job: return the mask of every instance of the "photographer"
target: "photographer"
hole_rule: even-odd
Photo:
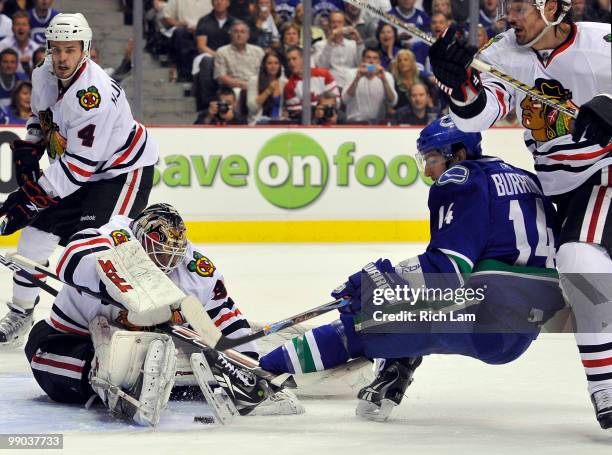
[[[377,49],[364,49],[362,57],[362,62],[357,69],[351,71],[352,82],[342,94],[342,100],[346,106],[348,123],[362,123],[379,124],[383,122],[386,116],[387,106],[392,107],[396,105],[398,96],[395,90],[393,77],[381,66],[380,54]]]
[[[314,109],[313,124],[327,126],[331,125],[344,124],[345,120],[343,114],[337,109],[338,102],[337,97],[333,92],[327,91],[320,94],[317,100],[317,103]]]
[[[199,115],[194,124],[213,125],[243,125],[247,123],[245,119],[239,116],[236,112],[236,96],[233,90],[226,87],[221,87],[217,93],[216,99],[210,103],[207,110]]]

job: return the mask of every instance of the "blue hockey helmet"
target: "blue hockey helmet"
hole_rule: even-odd
[[[454,123],[449,115],[436,120],[431,123],[422,130],[417,140],[417,157],[423,159],[427,153],[434,150],[440,152],[447,161],[453,158],[453,145],[462,143],[466,150],[466,155],[468,159],[479,159],[482,155],[481,145],[482,137],[480,133],[469,133],[461,131]]]

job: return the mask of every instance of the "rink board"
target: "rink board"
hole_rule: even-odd
[[[427,241],[429,236],[427,201],[430,181],[419,172],[415,158],[418,128],[374,127],[307,128],[270,127],[261,128],[149,127],[149,133],[161,149],[150,202],[164,201],[175,205],[188,223],[189,237],[196,242],[357,242]],[[492,129],[484,134],[483,148],[487,154],[499,156],[513,164],[533,170],[532,160],[522,141],[522,135],[518,129]],[[24,134],[23,128],[5,128],[0,131],[0,193],[6,194],[17,188],[12,171],[9,141]],[[16,236],[0,238],[0,245],[14,245]]]

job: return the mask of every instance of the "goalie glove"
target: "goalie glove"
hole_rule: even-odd
[[[596,142],[602,147],[606,147],[610,142],[612,134],[612,95],[608,94],[599,94],[580,107],[577,119],[576,119],[572,135],[572,140],[576,142],[580,141],[583,136],[586,140],[590,140]]]
[[[15,167],[15,174],[19,186],[24,185],[26,181],[36,182],[40,177],[42,172],[40,168],[39,162],[45,150],[45,146],[43,141],[37,142],[18,140],[13,141],[11,147],[13,154],[13,160]]]
[[[0,224],[0,235],[9,235],[21,229],[26,226],[43,210],[58,203],[59,199],[50,197],[37,181],[28,181],[16,191],[10,194],[0,208],[0,217],[4,216],[5,218]]]
[[[470,65],[478,49],[474,46],[469,45],[464,37],[460,28],[452,24],[445,32],[431,47],[429,53],[430,63],[438,86],[449,95],[454,103],[460,106],[468,105],[475,100],[483,90],[478,70],[474,70]]]

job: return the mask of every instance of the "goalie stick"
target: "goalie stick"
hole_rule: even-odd
[[[87,294],[115,307],[123,308],[120,304],[84,287],[64,282],[52,271],[48,268],[17,254],[11,254],[10,259],[0,254],[0,262],[12,271],[21,273],[23,277],[55,297],[59,291],[39,279],[23,268],[27,267]],[[262,369],[257,361],[237,351],[229,349],[223,352],[227,357],[241,367],[248,369],[257,376],[268,381],[277,388],[282,386],[292,388],[297,387],[290,374],[275,374]],[[165,323],[154,326],[159,330],[185,343],[201,349],[205,347],[212,347],[195,330],[173,323]],[[189,308],[188,313],[192,315],[205,314],[201,304],[196,298],[189,296],[181,302],[181,310]]]
[[[567,105],[564,101],[560,101],[546,95],[536,88],[526,84],[482,61],[474,58],[470,66],[479,71],[489,74],[497,79],[509,84],[530,97],[539,101],[575,119],[577,118],[578,111]],[[344,0],[345,2],[366,10],[388,24],[397,28],[404,30],[413,36],[420,39],[430,46],[434,44],[436,40],[432,36],[413,25],[405,22],[396,17],[385,12],[373,6],[362,0]]]

